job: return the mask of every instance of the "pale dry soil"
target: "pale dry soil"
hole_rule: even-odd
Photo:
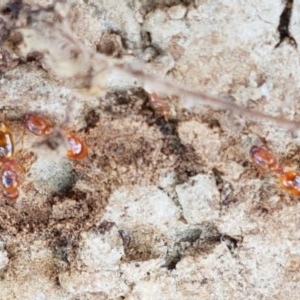
[[[251,146],[264,143],[288,166],[297,169],[300,158],[299,151],[300,136],[297,131],[289,131],[277,124],[248,119],[232,112],[205,107],[195,109],[171,93],[165,97],[172,115],[167,119],[152,106],[139,78],[128,78],[120,74],[108,75],[106,89],[96,96],[80,92],[73,85],[79,82],[80,77],[67,81],[56,72],[50,63],[59,65],[63,59],[54,55],[49,61],[37,42],[30,45],[12,32],[2,47],[1,75],[0,79],[1,119],[12,126],[16,148],[15,156],[24,167],[19,197],[15,202],[0,198],[0,299],[181,299],[297,299],[300,292],[300,218],[300,203],[281,189],[273,176],[259,172],[248,157]],[[123,61],[138,62],[146,72],[181,83],[190,88],[221,96],[241,105],[299,121],[299,50],[286,40],[276,49],[279,37],[277,29],[284,6],[281,0],[271,1],[150,1],[74,0],[67,15],[62,15],[71,26],[74,39],[95,53],[99,52]],[[88,158],[81,160],[68,160],[60,151],[38,146],[42,138],[23,131],[22,118],[27,112],[35,112],[50,118],[60,129],[62,124],[75,131],[85,140],[89,148]],[[296,41],[300,41],[299,3],[295,1],[289,29]],[[46,7],[51,1],[28,1],[28,9]],[[50,52],[62,46],[53,39]],[[14,10],[11,6],[2,13],[8,15]],[[24,54],[29,47],[37,51]]]

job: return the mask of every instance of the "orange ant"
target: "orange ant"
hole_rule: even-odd
[[[278,173],[282,172],[282,167],[278,162],[274,154],[269,150],[265,148],[256,146],[253,146],[250,151],[250,154],[253,161],[256,166],[265,171],[277,172]]]
[[[272,172],[278,178],[279,182],[283,189],[284,189],[292,195],[295,196],[300,196],[300,173],[295,171],[284,171],[283,166],[279,164],[275,156],[271,151],[264,148],[263,147],[253,146],[250,151],[251,157],[256,166],[263,170]]]
[[[279,176],[280,183],[283,188],[292,195],[295,196],[300,196],[300,173],[295,171],[286,171]]]
[[[169,106],[167,102],[160,97],[157,93],[153,92],[149,93],[147,93],[149,97],[149,101],[154,111],[164,118],[167,121],[171,119],[172,118],[172,114]]]
[[[14,150],[14,146],[12,132],[9,126],[6,124],[2,122],[0,124],[0,159],[5,158],[12,157]]]
[[[18,188],[19,184],[19,176],[18,172],[20,168],[18,163],[13,159],[8,159],[4,161],[1,167],[1,179],[2,185],[4,189],[3,191],[3,195],[7,198],[14,200],[15,199],[19,196]]]
[[[88,154],[88,148],[84,142],[74,133],[68,133],[67,136],[68,143],[69,149],[68,147],[67,155],[69,158],[76,159],[80,159],[85,158]]]
[[[51,134],[53,128],[53,124],[50,121],[43,117],[33,114],[26,114],[24,118],[24,124],[27,129],[32,133],[39,136]]]
[[[48,135],[52,133],[54,126],[51,121],[41,116],[34,114],[26,114],[24,120],[24,124],[25,128],[31,132],[36,135]],[[66,135],[68,147],[67,153],[67,157],[73,159],[80,159],[85,158],[88,154],[88,148],[86,144],[74,133],[67,132]]]
[[[1,175],[1,179],[3,190],[2,192],[5,197],[11,199],[16,199],[19,194],[18,190],[19,182],[19,177],[18,172],[20,168],[18,163],[12,158],[14,153],[14,146],[12,132],[9,126],[1,121],[0,126],[0,161],[2,164],[0,170]]]
[[[5,197],[12,200],[16,199],[19,195],[18,189],[20,181],[20,177],[19,175],[21,168],[17,161],[13,158],[14,152],[14,145],[12,131],[10,127],[6,123],[0,122],[0,164],[1,162],[0,172],[1,182],[3,190],[2,192]],[[43,136],[52,134],[54,131],[54,126],[52,122],[41,116],[34,114],[26,114],[24,118],[24,127],[35,135]],[[65,135],[68,145],[67,156],[73,159],[81,159],[87,156],[88,152],[88,148],[86,145],[75,133],[67,132]]]

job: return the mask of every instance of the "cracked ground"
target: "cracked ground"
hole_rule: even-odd
[[[299,133],[297,129],[289,130],[279,122],[272,123],[228,110],[205,106],[170,92],[161,95],[162,102],[153,102],[145,90],[157,88],[155,84],[145,87],[137,71],[135,78],[117,72],[105,73],[110,63],[132,63],[158,78],[167,79],[191,89],[222,97],[235,104],[289,120],[299,121],[299,58],[297,45],[300,35],[298,18],[300,7],[297,1],[175,1],[126,1],[92,0],[60,2],[28,1],[2,1],[1,6],[0,116],[12,128],[15,146],[15,157],[23,167],[18,199],[14,201],[0,197],[0,299],[163,299],[298,299],[300,288],[299,216],[300,207],[297,199],[281,188],[276,177],[257,169],[248,154],[253,145],[264,145],[273,151],[280,162],[290,169],[297,170],[299,162]],[[60,131],[65,127],[77,133],[89,147],[89,156],[81,160],[69,160],[59,148],[41,147],[42,138],[24,131],[23,118],[29,112],[39,114],[51,120]]]

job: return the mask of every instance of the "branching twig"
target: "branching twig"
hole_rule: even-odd
[[[234,112],[248,118],[271,122],[285,128],[294,130],[300,128],[300,122],[286,119],[280,116],[273,116],[260,111],[249,109],[216,96],[211,96],[205,93],[186,88],[179,84],[144,72],[142,67],[137,68],[132,64],[118,61],[100,54],[83,44],[77,39],[72,30],[65,10],[64,15],[59,15],[60,11],[55,7],[61,3],[57,2],[51,9],[42,9],[32,12],[31,18],[31,22],[22,27],[17,29],[23,36],[24,43],[23,52],[24,57],[33,51],[41,52],[43,56],[42,63],[48,71],[69,83],[79,90],[98,96],[103,94],[107,77],[111,71],[117,71],[138,79],[142,81],[144,85],[149,86],[154,92],[163,94],[179,96],[182,106],[186,108],[201,107],[206,105]],[[30,10],[25,12],[30,14]]]
[[[144,72],[140,69],[135,68],[129,64],[116,64],[114,68],[130,76],[138,78],[148,85],[151,85],[156,92],[166,94],[173,94],[179,96],[183,104],[185,102],[190,105],[183,105],[184,107],[190,106],[191,108],[196,107],[200,107],[203,105],[207,105],[218,108],[228,110],[249,118],[272,122],[284,127],[294,130],[300,128],[300,122],[287,119],[283,117],[270,115],[257,110],[250,109],[216,96],[212,96],[202,92],[189,89],[184,87],[178,83],[172,82]]]

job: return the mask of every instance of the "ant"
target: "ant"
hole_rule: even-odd
[[[24,118],[24,126],[32,133],[39,136],[46,135],[50,134],[52,132],[53,128],[53,124],[48,120],[40,116],[33,114],[26,114]]]
[[[0,159],[5,158],[12,157],[13,155],[14,150],[14,146],[12,132],[9,126],[6,124],[2,122],[0,124]]]
[[[277,173],[279,173],[282,171],[282,167],[278,162],[274,154],[269,150],[263,147],[255,146],[253,146],[250,151],[250,155],[255,165],[259,168],[265,171],[269,171]]]
[[[3,189],[3,196],[12,200],[16,199],[19,195],[18,188],[20,180],[19,179],[19,173],[20,167],[16,160],[12,159],[8,159],[3,162],[3,163],[1,167],[1,178]]]
[[[156,116],[163,117],[167,122],[174,118],[173,114],[169,105],[165,98],[164,100],[156,91],[155,93],[151,87],[145,86],[144,85],[144,90],[146,93],[148,97],[148,100]]]
[[[3,190],[2,192],[5,197],[11,199],[16,199],[19,194],[18,190],[19,182],[19,177],[18,172],[19,174],[20,167],[16,160],[13,158],[14,150],[14,145],[12,131],[10,127],[6,123],[0,122],[0,161],[2,164],[0,168],[0,173]]]
[[[295,196],[300,196],[300,173],[295,171],[287,171],[283,173],[282,173],[280,177],[280,183],[284,189],[292,195]]]
[[[68,147],[67,154],[68,158],[75,159],[81,159],[85,158],[88,154],[88,148],[86,144],[74,133],[69,132],[67,135]]]
[[[160,97],[157,93],[153,92],[149,93],[147,93],[149,97],[149,101],[155,113],[156,113],[160,116],[162,116],[166,121],[170,121],[168,120],[172,119],[172,114],[169,106],[167,102]]]
[[[27,130],[36,135],[41,136],[45,136],[49,135],[53,132],[54,126],[52,122],[44,117],[34,114],[27,114],[24,118],[24,125]],[[67,132],[65,135],[67,142],[68,149],[67,150],[67,157],[73,159],[81,159],[85,158],[88,154],[88,148],[86,144],[73,132]]]
[[[292,195],[295,196],[300,196],[300,173],[296,171],[285,171],[283,165],[279,164],[274,154],[269,150],[263,147],[253,146],[250,151],[250,155],[255,165],[264,171],[268,171],[272,173],[277,177],[282,188]]]
[[[3,122],[0,122],[0,176],[3,190],[2,191],[3,196],[14,201],[19,195],[18,189],[20,182],[20,174],[22,169],[21,167],[14,157],[14,144],[12,131],[9,125]],[[51,121],[41,116],[34,114],[26,114],[23,121],[25,128],[32,133],[39,136],[48,136],[54,132],[54,126]],[[84,159],[88,154],[88,147],[74,132],[66,132],[63,137],[67,142],[68,149],[66,154],[68,158],[75,159]]]

